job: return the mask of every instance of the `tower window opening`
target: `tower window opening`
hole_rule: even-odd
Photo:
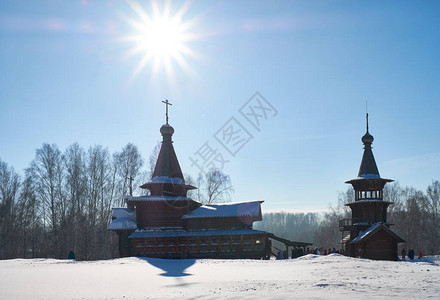
[[[366,191],[366,198],[371,198],[371,191]]]

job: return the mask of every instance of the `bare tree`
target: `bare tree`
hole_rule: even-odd
[[[351,214],[350,209],[344,204],[354,201],[354,190],[350,187],[344,192],[340,192],[338,198],[338,202],[336,206],[330,206],[328,211],[323,214],[321,220],[320,225],[317,230],[315,234],[315,240],[318,246],[322,246],[326,248],[331,248],[336,247],[344,237],[343,235],[344,233],[339,232],[339,220],[349,218]]]
[[[133,182],[137,177],[143,165],[143,160],[141,155],[137,147],[133,144],[129,143],[123,148],[122,152],[114,154],[114,159],[117,166],[117,171],[123,184],[122,187],[121,199],[123,199],[123,196],[130,194],[131,196],[133,193]]]
[[[191,175],[187,174],[184,174],[185,182],[188,185],[196,186],[196,182]],[[196,199],[195,198],[197,197],[197,189],[195,190],[188,190],[187,195],[187,197]]]
[[[231,180],[230,176],[225,174],[219,169],[213,168],[203,175],[199,175],[198,180],[199,189],[198,200],[205,204],[218,203],[225,202],[229,202],[231,195],[234,191]]]
[[[440,252],[440,231],[439,227],[440,219],[440,181],[433,181],[431,185],[427,187],[426,196],[426,204],[423,208],[426,219],[426,230],[425,232],[427,245],[426,246],[429,253],[436,254]]]
[[[58,210],[62,195],[62,188],[61,184],[63,168],[61,152],[55,144],[44,144],[41,148],[36,150],[36,156],[31,165],[33,176],[35,176],[36,181],[37,193],[39,200],[43,206],[43,225],[50,227],[50,233],[47,239],[47,243],[49,246],[49,255],[59,257],[60,253],[59,219],[60,215]]]
[[[26,175],[22,183],[16,215],[17,225],[17,232],[15,238],[19,245],[16,256],[25,258],[29,257],[34,258],[38,256],[44,255],[41,251],[43,247],[39,243],[42,239],[42,227],[40,215],[40,204],[37,198],[35,185],[35,181],[27,169]]]
[[[96,259],[99,255],[101,245],[99,242],[101,238],[100,233],[102,229],[101,224],[108,221],[102,219],[104,214],[103,210],[105,206],[109,167],[110,157],[107,149],[105,149],[101,146],[95,146],[90,148],[89,148],[87,156],[87,191],[88,191],[86,208],[86,223],[87,227],[83,228],[81,235],[84,239],[82,248],[84,252],[82,253],[85,259]]]
[[[15,206],[17,199],[18,192],[20,184],[20,180],[19,176],[15,171],[13,167],[9,167],[6,163],[0,160],[0,258],[8,258],[13,257],[13,246],[10,242],[14,240],[15,224]]]
[[[403,209],[403,200],[402,202],[403,197],[404,189],[400,186],[398,180],[392,183],[386,184],[383,190],[383,200],[393,203],[388,207],[388,222],[392,223],[399,222],[398,217]]]
[[[68,250],[76,251],[79,243],[79,232],[85,218],[85,209],[87,201],[87,190],[86,163],[85,150],[76,143],[74,143],[65,150],[64,157],[64,161],[66,169],[66,187],[68,203],[68,210],[66,231],[68,231],[67,235],[69,236],[67,243]]]

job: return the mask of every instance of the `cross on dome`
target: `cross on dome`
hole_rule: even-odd
[[[166,124],[168,124],[168,106],[171,105],[173,105],[166,99],[166,100],[161,102],[165,103],[166,107]]]

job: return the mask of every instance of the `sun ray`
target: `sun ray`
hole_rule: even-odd
[[[150,22],[150,18],[146,12],[145,12],[140,4],[135,1],[128,1],[129,4],[132,9],[140,18],[144,23],[146,23]]]
[[[184,3],[180,8],[175,15],[175,17],[179,19],[179,20],[183,18],[184,14],[187,12],[188,8],[189,10],[190,2],[188,1]]]
[[[144,55],[139,63],[137,64],[133,75],[136,75],[133,77],[135,77],[141,72],[144,67],[153,57],[152,53],[148,53]]]
[[[164,7],[163,14],[164,18],[168,19],[170,15],[170,2],[168,1],[166,1]]]
[[[136,1],[129,0],[128,3],[134,13],[135,17],[131,18],[124,16],[126,22],[133,32],[124,36],[119,40],[131,44],[130,48],[126,53],[126,57],[129,57],[141,55],[141,59],[136,65],[132,74],[132,78],[139,76],[147,65],[151,65],[152,75],[155,75],[163,69],[169,79],[173,78],[174,67],[178,67],[189,73],[190,67],[186,58],[197,59],[198,54],[188,45],[192,41],[197,40],[199,36],[195,33],[190,31],[198,24],[194,19],[184,20],[185,14],[189,8],[189,2],[186,2],[174,12],[171,6],[171,2],[167,1],[161,6],[155,1],[151,2],[150,8],[146,10]]]

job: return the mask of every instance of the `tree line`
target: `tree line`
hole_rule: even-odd
[[[126,145],[121,151],[111,155],[107,149],[99,145],[90,147],[87,151],[75,143],[62,152],[55,144],[43,144],[41,148],[37,149],[34,158],[22,177],[7,163],[0,161],[0,229],[1,246],[0,258],[25,257],[49,257],[64,258],[70,250],[74,251],[78,258],[86,260],[113,257],[116,250],[115,241],[107,231],[107,226],[111,216],[111,207],[122,205],[123,196],[127,194],[131,183],[130,177],[139,182],[145,175],[141,170],[143,160],[137,148],[132,144]]]
[[[112,217],[112,207],[125,207],[124,195],[144,195],[149,192],[138,187],[151,179],[160,147],[160,143],[155,147],[146,163],[137,147],[129,142],[121,151],[112,154],[104,147],[96,145],[86,150],[75,142],[62,152],[56,144],[44,144],[36,150],[34,158],[25,170],[23,175],[18,174],[13,167],[0,159],[0,259],[23,257],[24,258],[43,257],[66,258],[69,251],[74,251],[78,260],[88,260],[112,258],[118,255],[117,237],[106,229]],[[198,186],[199,190],[193,193],[192,197],[204,203],[229,200],[230,194],[233,190],[230,178],[219,170],[211,170],[205,174],[199,174],[196,181],[189,175],[185,176],[187,183]]]

